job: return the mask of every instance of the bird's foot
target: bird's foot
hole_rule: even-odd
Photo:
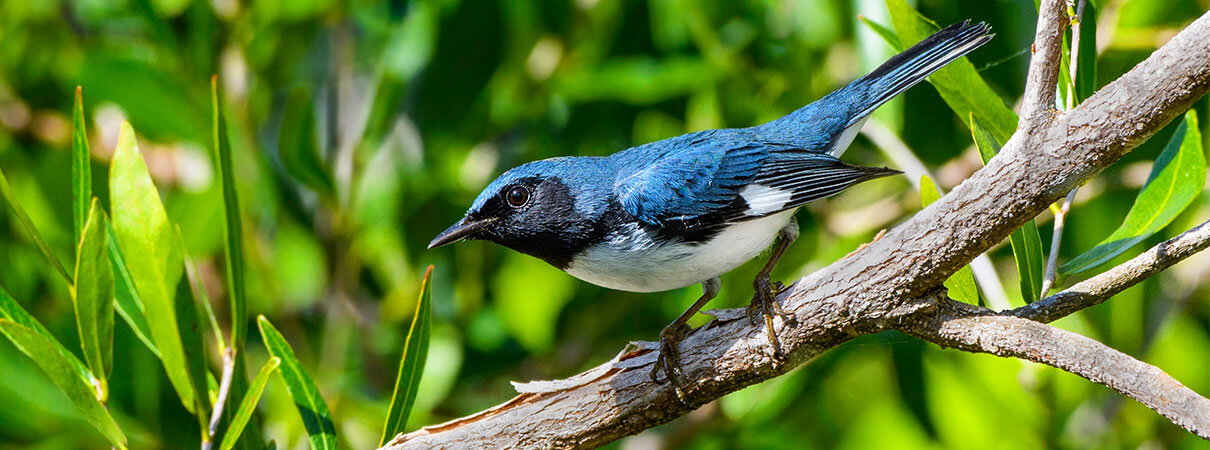
[[[792,320],[793,316],[782,309],[777,300],[777,295],[788,288],[780,282],[770,281],[768,275],[761,274],[754,281],[754,296],[746,311],[747,319],[754,325],[758,325],[757,318],[762,318],[766,327],[768,339],[773,351],[774,358],[779,360],[784,359],[780,343],[773,325],[773,317],[778,316],[784,321]]]
[[[660,337],[659,354],[650,374],[652,380],[657,383],[661,383],[659,378],[660,372],[664,372],[666,378],[672,385],[677,398],[684,404],[688,405],[682,386],[683,375],[680,364],[679,343],[690,330],[688,325],[681,323],[674,323],[661,330]]]

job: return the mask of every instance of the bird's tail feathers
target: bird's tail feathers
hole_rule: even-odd
[[[863,88],[876,95],[867,96],[861,110],[851,116],[848,125],[852,125],[862,120],[880,106],[904,91],[918,83],[940,68],[972,51],[990,40],[995,35],[990,33],[990,27],[985,23],[971,24],[969,20],[948,27],[935,33],[908,49],[896,55],[868,74],[850,85],[852,87]]]

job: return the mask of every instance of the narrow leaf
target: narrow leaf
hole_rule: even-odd
[[[1062,273],[1078,273],[1105,263],[1164,228],[1191,204],[1204,187],[1206,175],[1206,165],[1197,116],[1193,109],[1186,113],[1185,118],[1153,165],[1149,178],[1137,196],[1122,225],[1114,232],[1095,247],[1060,267]]]
[[[885,26],[874,21],[863,15],[859,14],[857,18],[864,23],[873,31],[880,36],[894,49],[898,51],[902,51],[903,47],[896,32]]]
[[[1081,17],[1079,51],[1078,50],[1075,84],[1078,102],[1081,102],[1091,96],[1097,90],[1097,46],[1096,42],[1097,20],[1097,8],[1094,1],[1085,1],[1084,10]]]
[[[177,287],[182,275],[183,263],[182,251],[138,148],[133,130],[128,123],[123,122],[110,169],[110,191],[115,235],[124,253],[131,278],[142,302],[149,327],[167,375],[186,409],[194,414],[197,394],[190,380],[190,372],[178,325],[176,302]]]
[[[72,162],[73,212],[74,235],[78,243],[89,214],[90,203],[93,199],[91,185],[91,160],[84,117],[82,101],[82,88],[78,85],[73,109]]]
[[[337,443],[334,426],[329,410],[312,378],[306,373],[289,344],[273,325],[263,315],[258,317],[258,323],[262,337],[269,352],[273,356],[281,359],[280,375],[299,412],[310,439],[312,449],[336,449]]]
[[[9,319],[0,319],[0,333],[4,334],[16,347],[32,359],[42,370],[71,400],[83,418],[99,431],[111,444],[118,448],[125,448],[126,442],[125,436],[105,407],[98,399],[93,386],[78,376],[75,366],[80,363],[56,341],[40,332]]]
[[[334,196],[335,185],[330,171],[320,155],[317,139],[314,111],[310,93],[299,87],[290,93],[284,111],[279,138],[279,151],[283,166],[289,174],[303,184],[324,197]]]
[[[240,403],[231,424],[228,428],[220,446],[220,450],[229,450],[234,447],[254,412],[270,376],[280,365],[281,359],[272,356],[260,370],[247,391],[246,395]]]
[[[117,242],[116,236],[111,223],[106,220],[105,225],[108,238],[108,252],[115,281],[115,294],[114,298],[117,311],[128,324],[138,339],[159,359],[161,355],[152,337],[150,329],[145,316],[144,308],[127,267],[123,253]]]
[[[231,347],[237,351],[242,350],[247,324],[247,315],[244,273],[243,231],[238,198],[235,186],[229,138],[221,103],[221,97],[217,76],[213,76],[211,81],[212,87],[212,108],[214,151],[214,166],[221,181],[225,223],[224,233],[226,274],[232,322],[231,327]]]
[[[12,190],[2,170],[0,170],[0,193],[11,207],[22,227],[34,241],[36,245],[42,253],[56,270],[69,285],[73,282],[71,276],[51,250],[28,216],[24,209],[18,201],[15,194]]]
[[[200,432],[204,442],[208,439],[208,432],[210,415],[210,393],[217,390],[217,385],[208,369],[206,358],[207,354],[203,331],[191,286],[187,277],[179,277],[174,298],[175,313],[185,360],[185,374],[191,385],[191,389],[195,392],[193,412],[198,423]]]
[[[98,381],[102,402],[107,398],[107,379],[112,369],[113,322],[114,304],[113,298],[114,284],[112,266],[108,258],[108,236],[105,230],[105,216],[98,199],[93,198],[77,251],[77,257],[75,269],[75,285],[72,291],[81,348],[89,368]]]
[[[934,73],[928,78],[948,105],[960,117],[964,118],[973,113],[999,141],[1006,142],[1015,130],[1018,122],[1017,116],[982,78],[973,65],[965,58],[960,58]],[[902,47],[896,47],[901,51],[927,37],[940,29],[936,24],[922,15],[902,0],[886,0],[893,25]]]
[[[431,309],[431,279],[433,267],[431,264],[425,272],[418,301],[405,343],[404,351],[402,356],[392,397],[379,446],[383,446],[397,434],[404,431],[412,407],[414,403],[426,360],[430,335]]]
[[[43,336],[59,348],[60,352],[72,356],[68,359],[73,371],[79,379],[88,384],[93,384],[92,375],[81,361],[64,348],[53,335],[23,308],[16,301],[4,288],[0,286],[0,318],[7,319],[32,330]]]
[[[972,270],[969,265],[964,265],[942,284],[948,289],[950,297],[956,300],[979,305],[979,295]],[[932,180],[926,175],[922,175],[920,183],[920,191],[922,207],[926,207],[932,203],[940,199],[940,192]]]
[[[1035,221],[1031,220],[1010,234],[1010,243],[1016,264],[1019,277],[1019,288],[1024,302],[1031,303],[1037,300],[1040,293],[1045,261],[1043,257],[1041,240]],[[972,115],[968,116],[973,138],[982,160],[985,165],[1000,151],[1001,146],[995,137]]]

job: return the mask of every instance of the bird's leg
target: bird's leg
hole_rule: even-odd
[[[753,299],[747,310],[747,316],[750,322],[756,326],[756,316],[763,317],[767,330],[767,334],[775,356],[781,357],[780,344],[773,327],[773,316],[776,315],[785,318],[790,315],[783,310],[777,300],[777,294],[786,287],[779,282],[770,282],[770,274],[784,253],[787,247],[798,237],[799,229],[796,221],[793,217],[778,233],[779,241],[767,263],[757,275],[753,284],[755,292]]]
[[[686,322],[707,303],[717,295],[721,287],[721,279],[716,277],[702,282],[703,293],[695,303],[661,331],[659,353],[657,360],[650,374],[653,381],[659,383],[658,375],[661,369],[665,372],[666,378],[671,381],[678,399],[687,404],[681,386],[682,374],[680,364],[679,342],[690,329]]]

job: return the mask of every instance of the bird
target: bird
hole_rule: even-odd
[[[890,59],[863,77],[783,117],[752,127],[700,131],[628,148],[608,156],[569,156],[533,161],[508,170],[484,188],[461,219],[432,239],[429,249],[468,239],[489,241],[538,258],[583,281],[608,288],[639,293],[666,291],[701,284],[702,294],[695,303],[659,333],[659,354],[649,376],[658,383],[661,371],[683,401],[679,342],[690,330],[687,321],[718,294],[721,286],[720,276],[753,259],[778,242],[753,282],[754,296],[747,310],[750,322],[762,317],[775,357],[781,349],[773,327],[773,316],[786,316],[775,298],[784,285],[770,281],[770,273],[799,232],[794,213],[807,202],[832,196],[858,183],[902,172],[888,168],[851,165],[839,159],[871,114],[880,106],[953,61],[980,47],[993,37],[987,24],[966,20],[940,30]]]

